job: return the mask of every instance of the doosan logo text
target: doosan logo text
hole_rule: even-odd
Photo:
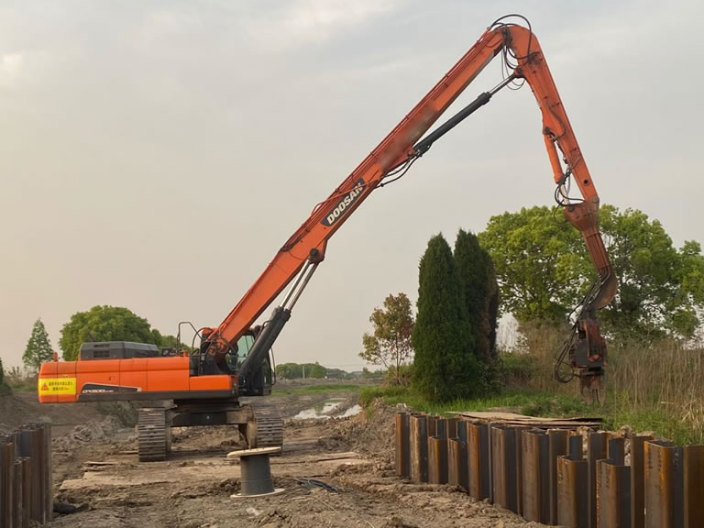
[[[326,226],[332,226],[349,206],[354,202],[364,189],[365,182],[360,177],[354,189],[344,196],[322,221],[321,223]]]

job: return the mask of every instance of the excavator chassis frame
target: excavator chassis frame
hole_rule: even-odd
[[[276,407],[265,403],[250,403],[241,406],[238,402],[206,401],[189,402],[169,402],[159,407],[143,407],[138,410],[137,434],[138,438],[138,453],[140,462],[165,461],[171,449],[171,427],[179,427],[229,425],[237,426],[240,433],[246,439],[248,448],[267,447],[281,447],[283,443],[283,422]]]

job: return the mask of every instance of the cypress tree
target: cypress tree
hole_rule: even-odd
[[[473,233],[460,230],[455,241],[454,256],[459,275],[470,324],[476,337],[476,354],[483,362],[489,362],[496,358],[496,329],[498,313],[498,285],[492,260],[487,251],[479,244],[479,240]]]
[[[441,234],[430,239],[419,266],[419,281],[418,312],[412,336],[412,342],[415,352],[413,374],[414,385],[423,396],[434,401],[447,401],[458,398],[469,397],[476,393],[480,386],[481,368],[473,352],[475,344],[468,318],[467,308],[464,302],[459,276],[449,244]]]
[[[51,361],[53,357],[53,353],[48,334],[44,325],[41,319],[37,319],[34,323],[31,335],[23,355],[23,362],[26,367],[33,371],[38,371],[43,362]]]

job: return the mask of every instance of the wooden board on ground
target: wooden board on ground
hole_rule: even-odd
[[[522,425],[530,427],[545,428],[561,428],[574,429],[580,427],[599,427],[603,419],[592,417],[562,418],[555,418],[535,417],[523,415],[516,413],[500,411],[497,412],[487,411],[482,412],[476,411],[470,412],[457,412],[455,414],[464,419],[489,423],[500,423],[504,425]]]
[[[136,457],[104,461],[105,466],[95,466],[92,471],[86,471],[78,478],[64,480],[60,487],[61,491],[85,490],[99,495],[98,491],[113,488],[125,488],[182,483],[197,486],[206,483],[218,483],[228,479],[240,479],[240,466],[224,456],[199,458],[178,459],[178,449],[174,460],[154,463],[137,463]],[[342,466],[372,465],[372,462],[356,452],[349,451],[326,454],[316,453],[291,454],[271,459],[272,473],[277,477],[312,478],[323,478]]]

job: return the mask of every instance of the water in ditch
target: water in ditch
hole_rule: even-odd
[[[296,420],[319,419],[338,418],[354,416],[361,411],[361,406],[357,404],[342,411],[336,410],[341,407],[345,400],[344,398],[333,398],[307,409],[303,410],[292,418]]]

